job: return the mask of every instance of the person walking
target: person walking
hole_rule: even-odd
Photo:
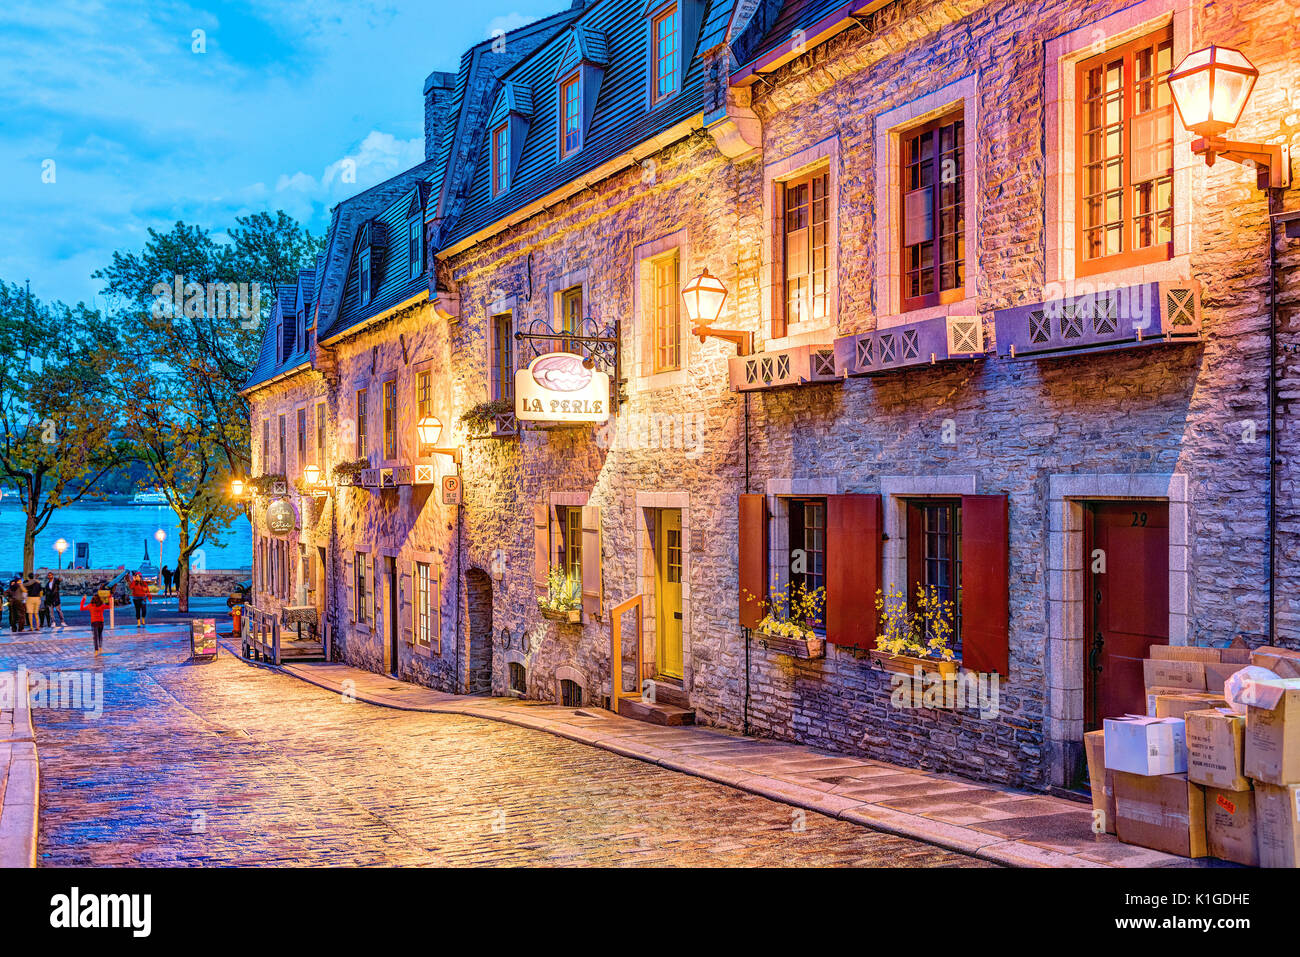
[[[107,606],[96,590],[89,600],[83,595],[80,605],[81,610],[89,611],[91,623],[94,652],[97,655],[101,653],[103,643],[104,623],[104,616]]]
[[[20,578],[16,576],[11,580],[8,592],[8,600],[11,632],[19,632],[26,629],[26,607],[27,591]]]
[[[170,596],[172,592],[173,573],[165,564],[161,569],[161,577],[164,588],[164,596]]]
[[[27,596],[26,601],[26,612],[29,630],[40,630],[40,615],[42,603],[41,598],[42,587],[39,580],[35,576],[26,583]]]
[[[50,627],[66,628],[66,621],[61,609],[61,582],[51,571],[47,577],[43,593],[44,603],[43,613]],[[55,616],[58,620],[58,626],[52,624]]]
[[[146,604],[151,596],[148,585],[143,579],[139,572],[135,572],[130,584],[130,591],[137,621],[137,627],[143,627],[146,623]]]

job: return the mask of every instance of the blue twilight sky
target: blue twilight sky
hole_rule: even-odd
[[[33,293],[43,298],[92,301],[100,287],[89,276],[119,249],[140,249],[150,226],[163,230],[179,219],[220,232],[240,214],[282,208],[322,233],[332,204],[423,160],[422,82],[432,70],[457,71],[461,51],[477,41],[566,8],[569,0],[386,0],[237,0],[203,3],[153,0],[0,0],[0,280],[32,282]],[[346,157],[356,161],[356,184],[341,183],[339,166]],[[193,52],[195,30],[203,30],[206,52]]]

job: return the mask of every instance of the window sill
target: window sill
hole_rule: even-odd
[[[652,392],[667,389],[684,387],[689,384],[689,373],[684,369],[668,371],[641,375],[634,378],[630,390],[633,394],[647,392]]]
[[[876,330],[884,330],[892,327],[925,320],[953,315],[963,316],[978,314],[978,305],[975,296],[967,296],[949,303],[945,303],[878,316]]]
[[[1124,266],[1084,276],[1073,275],[1048,282],[1043,289],[1042,301],[1072,296],[1105,288],[1119,288],[1163,281],[1187,281],[1191,275],[1190,255],[1184,254],[1168,259],[1141,265]]]
[[[808,321],[789,325],[785,336],[763,340],[764,351],[775,351],[797,347],[803,345],[812,345],[823,346],[831,344],[836,336],[838,323],[830,319]]]

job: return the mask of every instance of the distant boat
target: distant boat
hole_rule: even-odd
[[[141,491],[136,493],[133,498],[132,504],[143,505],[163,505],[167,504],[167,499],[165,494],[159,490]]]

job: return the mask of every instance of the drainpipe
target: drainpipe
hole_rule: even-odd
[[[750,657],[752,637],[752,631],[748,628],[744,628],[745,644],[744,700],[743,705],[743,732],[746,736],[750,733],[749,722],[750,690]],[[747,390],[743,395],[744,413],[744,491],[748,495],[750,487],[750,457],[749,453],[750,439],[750,394]]]
[[[1278,295],[1275,224],[1277,214],[1273,210],[1275,194],[1280,194],[1281,190],[1268,190],[1269,300],[1270,298],[1268,418],[1268,479],[1269,483],[1267,520],[1269,549],[1268,566],[1269,575],[1268,596],[1268,645],[1276,645],[1276,570],[1277,480],[1276,467],[1278,452],[1276,435],[1277,349],[1277,301]]]

